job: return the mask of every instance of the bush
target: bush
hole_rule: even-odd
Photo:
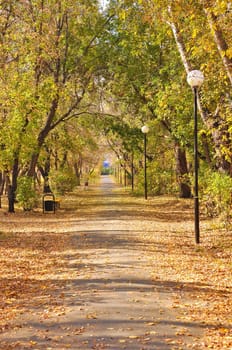
[[[177,190],[177,185],[175,179],[173,179],[173,173],[170,169],[166,170],[162,169],[157,166],[154,166],[154,164],[148,164],[147,171],[147,179],[148,191],[149,195],[155,195],[155,196],[167,194],[176,194]],[[144,169],[141,169],[139,173],[136,177],[137,183],[135,193],[140,194],[144,193]]]
[[[173,180],[173,176],[172,172],[168,170],[158,169],[154,169],[150,168],[148,174],[149,178],[148,182],[151,193],[151,194],[156,195],[162,195],[173,194],[177,192],[176,188],[176,184]]]
[[[16,198],[20,206],[26,211],[32,210],[35,206],[38,198],[36,192],[34,188],[34,183],[33,178],[25,176],[24,176],[20,178],[19,177],[18,182]]]
[[[220,216],[227,219],[231,216],[232,194],[232,178],[225,174],[216,172],[209,175],[204,174],[204,179],[202,184],[201,182],[201,187],[203,184],[202,193],[202,202],[205,208],[207,215],[211,217]]]
[[[63,194],[66,192],[70,192],[78,185],[78,181],[76,176],[75,175],[70,169],[66,168],[65,169],[52,171],[49,177],[51,183],[51,187],[55,193]]]

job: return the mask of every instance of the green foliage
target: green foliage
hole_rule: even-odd
[[[31,210],[35,207],[38,197],[34,188],[34,183],[33,178],[25,176],[18,178],[18,186],[17,191],[16,198],[20,206],[26,211]]]
[[[77,5],[75,0],[34,1],[30,7],[27,1],[11,1],[9,7],[1,4],[0,35],[1,42],[0,87],[0,169],[10,171],[17,158],[21,172],[33,175],[37,161],[42,168],[61,169],[51,171],[51,186],[58,192],[71,191],[76,184],[76,178],[71,169],[75,168],[76,176],[92,174],[100,162],[102,147],[106,140],[117,157],[130,174],[132,153],[138,180],[138,188],[143,191],[142,153],[143,149],[141,126],[148,122],[150,128],[148,144],[148,185],[150,194],[174,193],[176,189],[175,169],[178,176],[174,145],[178,144],[183,147],[191,164],[193,145],[193,119],[192,92],[186,81],[186,67],[180,54],[171,23],[175,27],[179,42],[189,67],[201,69],[206,78],[200,92],[201,107],[207,114],[205,120],[199,121],[199,130],[204,129],[208,139],[199,138],[199,152],[205,168],[214,165],[227,171],[232,161],[231,139],[232,131],[231,102],[231,87],[227,72],[231,64],[225,69],[222,57],[231,58],[231,41],[230,1],[200,2],[181,0],[171,2],[167,0],[109,0],[107,8],[103,13],[98,9],[97,0],[80,0]],[[230,181],[203,174],[205,196],[211,197],[205,202],[219,202],[214,205],[215,214],[219,214],[229,206],[228,187],[222,187]],[[18,194],[23,206],[30,207],[29,198],[33,198],[33,185],[24,181]],[[227,50],[223,51],[217,46],[214,33],[225,39]],[[192,168],[188,163],[186,169]]]
[[[148,191],[149,195],[153,195],[174,194],[177,192],[177,185],[175,179],[173,179],[173,171],[167,166],[160,167],[157,161],[153,161],[152,163],[148,164],[147,169],[147,181]],[[144,169],[140,169],[139,173],[136,177],[137,186],[135,192],[141,195],[144,191]]]
[[[113,171],[112,168],[108,168],[102,167],[101,171],[101,175],[112,175]]]
[[[222,219],[227,219],[231,217],[232,211],[232,178],[228,175],[216,172],[207,174],[206,172],[201,180],[201,190],[203,194],[202,197],[202,203],[205,208],[207,215],[211,217],[222,216]]]
[[[59,171],[55,170],[51,171],[50,175],[50,179],[51,187],[54,192],[58,194],[63,194],[66,192],[71,192],[78,184],[77,178],[76,177],[74,173],[68,168],[63,168],[65,169],[60,169]]]
[[[151,167],[149,168],[148,169],[148,174],[149,178],[148,185],[152,194],[155,195],[172,194],[176,193],[175,181],[173,181],[173,172],[168,169],[161,169],[160,167],[154,168],[156,167]]]
[[[97,46],[94,42],[102,30],[103,19],[98,10],[97,1],[79,1],[77,6],[75,1],[71,0],[44,2],[34,1],[32,6],[28,6],[28,2],[20,2],[14,1],[7,6],[0,5],[1,14],[0,27],[1,50],[0,69],[0,145],[4,150],[0,156],[0,168],[10,170],[16,153],[19,157],[21,169],[29,169],[32,176],[34,171],[33,167],[37,160],[42,146],[51,130],[54,130],[59,123],[69,121],[71,117],[77,117],[78,113],[87,110],[89,96],[92,92],[91,88],[94,77],[94,71],[98,70]],[[28,166],[31,161],[32,167]]]

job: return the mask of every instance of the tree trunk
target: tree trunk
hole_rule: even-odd
[[[202,145],[204,152],[204,157],[207,163],[211,168],[215,170],[215,165],[212,160],[211,157],[209,144],[206,133],[201,133],[201,137],[200,137],[202,144]]]
[[[15,212],[14,207],[15,196],[14,191],[12,185],[9,185],[8,188],[8,211],[9,213],[13,213]]]
[[[38,166],[38,168],[43,178],[44,182],[43,189],[43,193],[51,193],[52,191],[50,187],[49,180],[49,175],[51,166],[50,159],[50,153],[48,149],[46,148],[47,153],[47,157],[44,164],[44,169],[42,166]]]
[[[2,208],[1,197],[3,194],[5,182],[5,178],[4,174],[5,176],[4,172],[1,171],[0,174],[0,208]]]
[[[190,183],[188,168],[187,164],[186,153],[184,149],[180,147],[180,145],[176,143],[175,146],[176,167],[176,172],[179,185],[179,194],[180,198],[190,198],[192,197]]]
[[[0,175],[0,195],[3,195],[5,183],[5,172],[2,172],[1,170]]]
[[[74,164],[74,167],[75,173],[77,180],[77,186],[80,186],[81,184],[81,161],[80,159],[77,163],[77,160]]]
[[[14,206],[15,202],[17,187],[17,183],[19,168],[19,160],[18,156],[15,156],[12,172],[12,183],[8,188],[8,212],[13,213],[15,212]]]
[[[226,142],[222,141],[225,139],[225,130],[229,126],[224,123],[223,130],[222,130],[220,118],[217,110],[212,117],[207,111],[205,111],[202,107],[201,101],[198,95],[198,107],[201,118],[204,123],[209,131],[210,131],[212,136],[212,140],[214,144],[216,159],[216,165],[217,169],[226,173],[230,174],[231,170],[231,166],[226,159],[221,149],[222,144]],[[191,66],[188,60],[183,38],[180,32],[176,23],[172,20],[167,24],[169,24],[172,30],[179,52],[184,66],[187,74],[191,70]],[[168,9],[171,19],[172,19],[172,11],[170,5]],[[214,122],[217,117],[218,122],[216,123]]]
[[[186,50],[183,38],[177,24],[172,21],[168,22],[172,30],[175,41],[183,64],[186,72],[187,75],[192,69],[191,65],[187,57],[187,56]],[[209,117],[207,113],[203,110],[200,100],[200,98],[198,98],[198,107],[201,117],[201,118],[206,126],[208,127],[210,126],[209,121]],[[171,6],[169,6],[168,10],[171,17],[172,17],[172,13]]]
[[[63,155],[62,159],[60,163],[60,167],[61,169],[65,168],[65,167],[67,163],[68,157],[68,151],[66,150]]]
[[[56,113],[58,106],[59,97],[57,95],[52,102],[50,110],[47,117],[46,123],[44,127],[40,132],[37,139],[37,147],[36,152],[32,155],[30,165],[27,174],[27,176],[32,177],[35,175],[35,171],[38,160],[42,145],[43,145],[46,138],[52,128],[52,122]]]
[[[5,194],[8,194],[8,187],[9,187],[11,183],[9,173],[7,170],[5,173]]]
[[[185,46],[184,41],[175,23],[171,21],[172,22],[168,22],[169,26],[171,27],[174,38],[180,55],[181,57],[182,62],[187,73],[193,69],[187,59],[186,54]],[[169,12],[170,14],[171,10],[169,7]]]
[[[217,20],[217,16],[208,8],[203,7],[206,14],[208,22],[210,26],[214,39],[215,42],[217,46],[218,51],[220,55],[228,77],[231,85],[232,85],[232,59],[227,55],[228,45],[225,39],[222,31]]]
[[[14,193],[16,193],[17,187],[17,182],[19,170],[19,159],[18,155],[17,155],[14,160],[14,162],[12,172],[12,186]]]

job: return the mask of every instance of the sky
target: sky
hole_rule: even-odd
[[[102,9],[103,11],[105,9],[109,0],[99,0],[100,6]]]

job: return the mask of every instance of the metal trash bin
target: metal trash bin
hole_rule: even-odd
[[[50,193],[46,194],[44,194],[43,197],[43,213],[51,212],[55,213],[55,198],[54,194]]]

